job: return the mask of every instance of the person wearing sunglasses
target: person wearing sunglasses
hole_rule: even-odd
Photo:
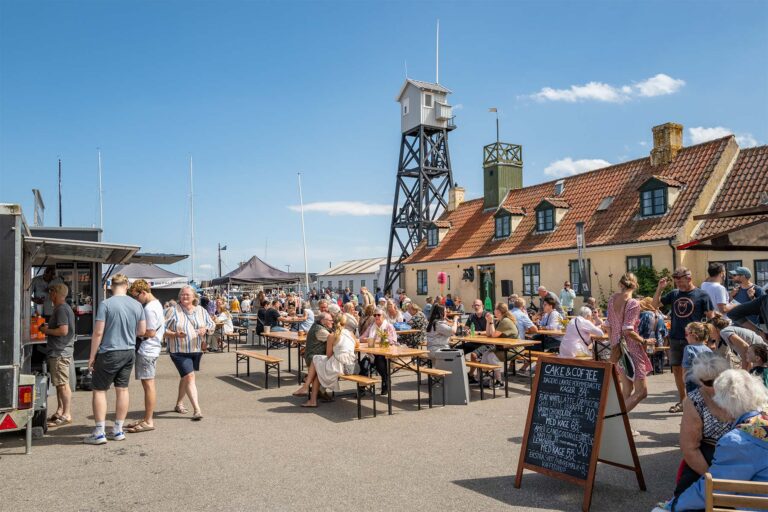
[[[373,315],[374,321],[365,332],[361,334],[360,341],[369,344],[375,341],[380,341],[382,335],[385,334],[390,345],[399,345],[397,338],[397,334],[392,324],[388,322],[384,309],[380,308],[376,308]],[[388,392],[389,377],[387,370],[386,358],[378,355],[374,357],[374,365],[381,379],[381,395],[386,395]]]
[[[709,407],[714,405],[711,400],[713,382],[719,375],[730,367],[729,363],[722,357],[715,353],[702,353],[694,360],[691,372],[694,381],[698,384],[698,388],[688,394],[683,403],[683,413],[680,431],[680,446],[683,457],[680,474],[673,495],[678,496],[697,480],[710,466],[717,441],[732,428],[732,422],[720,422]]]

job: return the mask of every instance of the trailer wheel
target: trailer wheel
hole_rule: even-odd
[[[45,409],[37,410],[34,415],[32,419],[33,433],[33,438],[40,438],[44,436],[48,429],[47,422],[47,407],[43,408]]]

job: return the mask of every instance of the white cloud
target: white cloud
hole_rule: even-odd
[[[601,159],[585,159],[575,160],[568,157],[563,159],[553,162],[543,170],[546,175],[559,178],[578,174],[611,165],[609,162]]]
[[[462,110],[464,107],[464,105],[462,103],[458,103],[452,107],[454,111]]]
[[[714,127],[692,127],[688,129],[690,139],[692,144],[697,144],[734,134],[734,132],[728,128],[720,126]],[[749,133],[736,134],[736,140],[740,147],[753,147],[758,145],[757,140]]]
[[[359,216],[378,216],[391,215],[392,211],[392,205],[378,204],[371,204],[353,201],[336,201],[332,202],[319,202],[304,204],[304,212],[319,212],[326,213],[332,216],[344,215]],[[292,205],[288,208],[297,212],[301,211],[300,205]]]
[[[677,92],[685,85],[685,81],[680,79],[675,79],[665,74],[658,74],[653,77],[638,83],[634,86],[640,96],[646,97],[650,97],[673,94]]]
[[[685,85],[685,81],[673,78],[664,74],[658,74],[652,77],[632,85],[615,86],[600,82],[592,81],[582,85],[572,85],[566,89],[556,89],[549,87],[544,87],[538,92],[529,96],[538,101],[563,101],[573,103],[577,102],[592,101],[619,103],[629,101],[637,97],[650,97],[673,94],[677,92]]]
[[[210,264],[202,264],[198,266],[200,267],[198,268],[205,270],[210,270],[214,267]]]

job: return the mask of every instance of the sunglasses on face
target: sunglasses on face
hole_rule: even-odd
[[[379,314],[375,314],[372,316],[376,317],[380,317],[383,315]]]

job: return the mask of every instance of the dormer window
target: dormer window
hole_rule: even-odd
[[[554,194],[555,196],[559,196],[563,193],[565,185],[565,181],[561,179],[562,180],[558,180],[555,184]]]
[[[676,200],[684,184],[672,178],[654,175],[645,181],[638,189],[640,196],[640,209],[639,213],[640,217],[649,217],[663,215],[668,212]]]
[[[661,215],[666,213],[666,187],[660,187],[652,189],[641,191],[641,215],[645,217],[648,216]]]
[[[540,233],[553,231],[562,220],[571,206],[564,199],[548,197],[543,199],[536,208],[536,232]]]
[[[438,227],[432,227],[427,230],[427,247],[435,247],[438,245],[439,237]]]
[[[510,236],[511,230],[511,215],[506,214],[495,217],[495,238],[497,239],[506,238]]]
[[[555,210],[552,206],[548,208],[544,208],[537,210],[537,219],[536,230],[539,232],[543,232],[550,231],[554,230],[555,222]]]
[[[429,93],[426,93],[423,95],[424,99],[424,107],[431,108],[433,107],[433,95]]]

